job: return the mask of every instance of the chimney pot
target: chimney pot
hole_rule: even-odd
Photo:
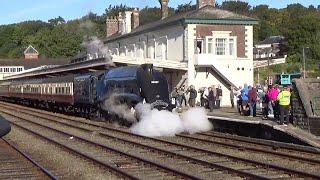
[[[137,28],[139,25],[139,11],[136,7],[133,11],[132,21],[133,29]]]
[[[162,19],[164,19],[168,17],[169,11],[168,13],[169,9],[168,4],[169,4],[169,0],[159,0],[161,4]]]

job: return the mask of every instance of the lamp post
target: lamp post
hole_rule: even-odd
[[[306,77],[306,66],[305,53],[305,48],[308,49],[310,48],[308,47],[304,47],[302,48],[303,52],[303,72],[304,70],[303,75],[304,80]]]

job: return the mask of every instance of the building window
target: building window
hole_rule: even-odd
[[[155,44],[153,40],[149,41],[151,42],[148,42],[147,54],[147,58],[154,59],[154,44]]]
[[[156,59],[165,60],[167,59],[167,39],[166,37],[162,37],[158,39],[157,39],[156,43],[155,52]]]
[[[216,41],[216,45],[215,43],[216,47],[216,55],[225,55],[226,53],[226,39],[224,38],[217,38]]]
[[[235,54],[234,51],[235,53],[234,44],[235,46],[234,39],[229,39],[229,54],[232,56]]]
[[[208,38],[207,44],[208,50],[207,52],[210,54],[214,53],[213,52],[213,38]]]

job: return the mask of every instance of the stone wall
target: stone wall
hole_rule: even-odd
[[[293,82],[292,103],[292,107],[293,123],[300,128],[305,130],[311,133],[320,136],[320,116],[319,112],[320,106],[318,106],[320,99],[320,80],[312,79],[298,79]]]

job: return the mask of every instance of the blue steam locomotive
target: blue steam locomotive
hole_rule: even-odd
[[[167,80],[163,73],[156,71],[150,63],[137,66],[128,66],[112,68],[106,70],[93,72],[84,74],[73,74],[62,76],[47,78],[38,78],[10,80],[0,82],[0,98],[29,105],[36,107],[49,109],[57,112],[72,113],[83,117],[92,118],[99,118],[104,117],[111,113],[105,107],[105,102],[112,97],[115,104],[124,104],[130,108],[134,108],[136,104],[143,102],[151,104],[152,108],[171,110],[173,107],[170,103],[169,96],[169,92]]]

